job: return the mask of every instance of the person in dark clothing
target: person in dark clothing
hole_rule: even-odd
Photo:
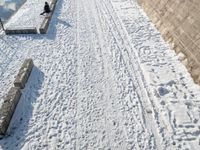
[[[0,17],[0,29],[3,28],[1,29],[5,30],[4,27],[3,23]]]
[[[47,14],[51,12],[50,7],[47,1],[46,3],[45,1],[44,10],[40,15],[42,15],[46,13],[47,13]]]

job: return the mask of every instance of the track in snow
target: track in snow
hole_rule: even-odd
[[[78,59],[83,77],[79,81],[79,92],[80,98],[77,103],[78,119],[77,129],[78,139],[76,145],[78,149],[88,148],[88,146],[92,149],[101,148],[105,149],[110,148],[118,149],[145,148],[149,149],[154,148],[154,140],[150,131],[145,128],[143,117],[143,110],[135,86],[133,82],[133,78],[128,70],[127,65],[120,51],[126,46],[117,42],[117,38],[120,38],[110,27],[107,16],[104,16],[105,12],[102,12],[103,3],[100,4],[95,1],[85,1],[80,4],[77,4],[80,11],[78,18],[78,41],[80,56]],[[85,21],[85,25],[81,23]]]
[[[121,51],[126,48],[125,44],[119,42],[120,35],[119,30],[113,31],[112,27],[116,26],[115,22],[109,26],[109,17],[103,11],[105,4],[94,1],[86,1],[80,0],[72,1],[68,1],[59,1],[57,9],[53,18],[53,24],[57,21],[61,20],[70,20],[71,27],[62,24],[52,25],[49,32],[49,40],[45,41],[39,37],[32,41],[22,40],[23,50],[25,42],[29,46],[34,44],[37,48],[31,49],[32,45],[25,54],[21,53],[14,54],[20,57],[30,56],[36,59],[35,63],[38,68],[34,68],[33,73],[26,88],[23,92],[23,96],[20,103],[11,125],[10,131],[7,137],[1,141],[2,145],[4,149],[10,149],[14,147],[22,149],[33,149],[37,148],[46,149],[64,149],[68,148],[85,149],[93,149],[100,148],[107,149],[111,148],[118,149],[144,148],[149,149],[155,149],[155,144],[153,134],[146,128],[141,100],[136,90],[135,79],[128,70],[128,63],[124,59]],[[19,36],[18,38],[24,38]]]

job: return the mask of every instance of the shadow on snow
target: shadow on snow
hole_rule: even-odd
[[[31,74],[27,83],[25,87],[22,91],[22,95],[19,102],[17,106],[6,135],[0,140],[0,147],[4,150],[20,150],[23,145],[24,144],[26,139],[26,135],[28,135],[28,129],[32,127],[32,122],[36,122],[38,121],[33,119],[35,118],[32,118],[33,113],[33,109],[34,103],[40,103],[36,101],[40,95],[40,89],[42,88],[42,84],[44,80],[44,74],[38,68],[34,66]]]

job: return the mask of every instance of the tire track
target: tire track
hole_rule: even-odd
[[[135,73],[137,73],[136,81],[138,82],[137,84],[138,90],[137,90],[139,95],[141,104],[143,107],[143,113],[145,117],[144,117],[147,122],[146,124],[147,126],[151,124],[147,123],[152,121],[150,120],[153,120],[152,116],[149,116],[149,114],[147,114],[145,110],[153,109],[151,107],[150,101],[151,103],[152,101],[152,95],[145,88],[149,89],[146,83],[145,78],[142,72],[142,70],[138,62],[138,60],[137,56],[131,55],[130,54],[132,47],[128,41],[129,41],[126,35],[119,31],[123,31],[125,30],[121,27],[121,30],[118,29],[121,25],[120,21],[116,23],[117,20],[119,20],[116,16],[115,19],[112,15],[115,13],[110,11],[114,9],[110,8],[107,7],[112,5],[110,4],[105,4],[105,0],[101,2],[104,3],[104,8],[101,9],[105,11],[101,13],[104,14],[108,14],[112,16],[109,16],[107,15],[108,19],[108,23],[106,23],[111,26],[110,28],[112,31],[113,26],[117,27],[116,28],[112,33],[116,35],[112,35],[116,37],[118,36],[119,37],[118,41],[121,45],[125,43],[125,45],[129,45],[129,47],[126,46],[125,49],[122,47],[118,49],[121,49],[121,56],[129,59],[124,59],[124,61],[128,64],[132,63],[133,64],[131,65],[136,64],[136,65],[130,67],[129,65],[126,65],[129,69],[127,70],[131,71],[132,69],[132,75],[133,73],[135,77]],[[156,124],[154,122],[154,125],[148,127],[153,133],[154,131],[154,136],[156,136],[156,138],[157,142],[156,142],[158,149],[163,146],[159,145],[161,144],[160,137],[155,128]],[[115,31],[118,31],[117,35],[115,32]],[[127,62],[126,60],[132,60]],[[115,25],[110,25],[113,23]],[[123,40],[127,39],[126,40],[126,41]],[[122,41],[122,43],[119,42]],[[140,92],[141,90],[142,92],[142,93]],[[120,39],[121,37],[121,41]]]
[[[124,106],[123,105],[125,105],[124,103],[123,105],[120,106],[120,105],[115,105],[117,108],[120,108],[121,107],[121,109],[125,109],[123,108]],[[121,125],[117,126],[117,129],[118,129],[122,127],[123,129],[125,128],[123,127],[122,123]],[[122,133],[126,132],[126,129],[122,131]],[[122,59],[121,59],[122,57],[120,58],[119,61],[122,61]],[[114,36],[112,34],[110,35],[112,37]],[[119,82],[119,81],[115,80],[115,82]],[[121,117],[120,118],[123,118],[120,113],[120,115]],[[113,46],[116,47],[114,46],[115,44],[114,45],[111,45],[112,48]],[[117,110],[116,108],[111,108]],[[138,112],[135,112],[136,114],[138,114]],[[120,83],[118,83],[120,87]],[[124,63],[120,64],[123,65]],[[125,88],[126,86],[122,87]],[[122,78],[124,78],[122,77],[121,79],[123,80]],[[123,93],[123,91],[120,92]],[[122,99],[124,99],[123,96]],[[122,142],[124,142],[123,139]],[[90,5],[92,5],[91,3]],[[127,71],[127,69],[125,69]],[[132,86],[131,88],[133,88]],[[129,111],[128,113],[130,113]],[[117,139],[119,141],[119,139]],[[103,53],[106,54],[106,53]],[[126,119],[123,119],[126,120]],[[113,143],[114,143],[114,140]],[[137,143],[137,142],[134,142]],[[108,23],[107,24],[108,25]],[[98,31],[99,32],[99,30]],[[108,39],[109,39],[110,37]],[[107,45],[109,47],[109,46]],[[118,60],[117,60],[118,61]],[[124,61],[124,60],[123,61]],[[119,66],[118,66],[119,67]],[[117,93],[116,93],[117,94]],[[117,119],[116,120],[117,120]],[[133,122],[132,122],[133,123]],[[130,142],[131,143],[131,142]],[[132,143],[133,144],[133,143]],[[130,144],[131,145],[131,144]]]

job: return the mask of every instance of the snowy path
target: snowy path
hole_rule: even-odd
[[[176,146],[173,148],[174,150],[177,145],[179,149],[189,148],[188,149],[200,149],[199,140],[200,131],[199,127],[200,123],[198,118],[200,117],[199,111],[200,101],[200,92],[199,86],[195,85],[194,84],[190,76],[187,72],[185,67],[179,62],[176,55],[174,51],[170,50],[169,46],[165,43],[159,34],[146,16],[138,6],[135,0],[111,0],[115,10],[121,22],[126,30],[130,40],[136,51],[133,51],[138,54],[142,68],[145,73],[147,81],[149,86],[149,89],[155,96],[152,102],[156,114],[159,115],[155,118],[159,123],[161,133],[163,137],[162,139],[166,146],[172,145]]]
[[[0,95],[1,101],[7,90],[10,86],[19,67],[25,58],[29,57],[33,58],[35,66],[23,94],[12,121],[8,134],[5,138],[0,140],[0,148],[5,150],[22,149],[53,149],[142,149],[171,149],[197,146],[199,130],[197,130],[199,123],[199,105],[198,98],[200,94],[199,89],[194,84],[184,68],[162,40],[158,33],[138,7],[134,0],[59,0],[47,35],[27,35],[9,36],[1,35],[0,60],[0,79],[2,89]],[[177,118],[174,118],[174,111],[181,103],[180,114]],[[27,16],[21,9],[13,18],[17,20],[21,10],[22,16]],[[184,119],[197,119],[195,123],[188,121],[185,128]],[[190,117],[180,118],[181,113],[190,113]],[[179,121],[181,127],[173,126],[173,119],[177,122]],[[163,67],[163,70],[168,69],[169,76],[165,76],[166,72],[159,72]],[[30,16],[37,15],[33,11]],[[37,0],[30,2],[34,4]],[[26,9],[27,4],[22,8]],[[190,100],[189,104],[184,104]],[[168,93],[164,92],[168,89]],[[165,101],[166,105],[162,105]]]
[[[78,32],[81,39],[78,38],[79,52],[83,55],[79,58],[82,75],[78,90],[80,97],[77,105],[78,111],[78,123],[77,127],[78,139],[77,149],[81,149],[94,144],[95,147],[90,147],[93,149],[101,148],[105,149],[110,147],[115,149],[119,149],[144,148],[150,149],[153,148],[153,139],[151,139],[151,134],[145,129],[145,125],[141,115],[142,109],[140,99],[135,91],[135,87],[133,79],[128,70],[127,65],[121,53],[121,48],[125,47],[125,45],[117,42],[117,38],[122,38],[117,36],[113,29],[108,27],[108,20],[107,16],[102,16],[103,12],[97,12],[103,10],[102,5],[97,2],[85,1],[81,4],[77,4],[81,16],[78,17]],[[79,21],[85,23],[79,25]],[[80,5],[85,7],[80,7]]]

